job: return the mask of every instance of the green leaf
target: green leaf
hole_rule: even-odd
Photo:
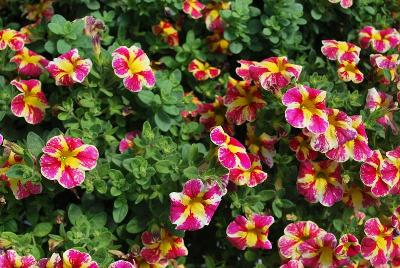
[[[153,101],[155,95],[152,91],[148,90],[143,90],[139,92],[137,96],[144,104],[150,105]]]
[[[199,174],[198,171],[199,170],[195,167],[191,166],[186,168],[183,170],[183,173],[188,179],[197,178]]]
[[[63,54],[69,51],[70,49],[71,51],[71,45],[67,43],[64,39],[61,39],[57,41],[57,51],[61,54]]]
[[[54,14],[56,15],[53,15],[51,21],[52,23],[63,24],[68,21],[62,16],[58,14]]]
[[[260,196],[260,200],[264,202],[270,200],[275,197],[276,194],[275,191],[271,190],[265,190],[261,191],[258,195]]]
[[[42,148],[43,148],[45,143],[44,142],[40,136],[33,132],[29,132],[27,136],[27,147],[30,152],[36,157],[40,154],[42,153]]]
[[[168,160],[161,160],[157,162],[156,161],[155,167],[156,171],[163,174],[168,174],[170,171],[171,162]]]
[[[33,234],[38,237],[44,237],[48,235],[51,232],[52,228],[52,224],[49,222],[43,222],[38,224],[34,227]]]
[[[59,35],[63,35],[64,33],[64,27],[60,24],[52,22],[48,24],[48,27],[50,31],[54,33]]]
[[[171,118],[164,112],[163,111],[159,111],[155,114],[154,119],[156,124],[161,130],[166,132],[167,131],[171,128],[172,122]]]
[[[128,211],[128,205],[125,199],[125,201],[126,202],[122,202],[117,200],[124,200],[124,199],[118,199],[114,202],[114,206],[112,214],[113,214],[113,219],[115,223],[119,223],[123,221],[127,215]]]
[[[6,173],[6,176],[10,178],[21,178],[23,177],[25,172],[30,168],[25,165],[26,164],[14,164],[16,165],[12,165]]]
[[[243,45],[241,43],[237,42],[232,42],[229,47],[230,51],[235,54],[239,54],[242,50],[243,49]]]
[[[134,218],[130,220],[126,226],[126,229],[128,233],[134,234],[142,232],[145,228],[145,224],[141,221],[136,218]]]
[[[55,42],[53,40],[49,40],[45,43],[44,47],[46,50],[48,52],[52,54],[55,53],[56,47]]]
[[[74,204],[71,204],[68,209],[68,218],[70,222],[74,225],[77,223],[78,218],[82,216],[83,215],[82,211],[80,207]]]

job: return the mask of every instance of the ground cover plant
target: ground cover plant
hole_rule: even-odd
[[[296,268],[307,267],[400,267],[400,146],[398,101],[400,96],[399,56],[400,50],[400,3],[394,0],[94,0],[0,0],[0,268],[51,268],[270,267]]]

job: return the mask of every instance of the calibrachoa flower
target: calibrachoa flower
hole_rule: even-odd
[[[230,77],[227,84],[227,90],[226,95],[224,98],[224,104],[227,108],[226,116],[229,120],[237,125],[241,125],[247,121],[252,122],[256,119],[256,115],[257,111],[263,108],[266,103],[263,99],[262,95],[257,86],[251,85],[251,81],[238,81]]]
[[[83,19],[85,24],[84,25],[84,33],[85,35],[90,37],[92,42],[93,50],[95,55],[99,55],[101,51],[101,34],[105,29],[105,25],[103,21],[95,18],[92,16],[85,16]]]
[[[229,45],[229,41],[225,39],[224,38],[222,33],[216,32],[206,38],[208,45],[209,48],[211,52],[218,53],[226,54],[228,53]]]
[[[326,91],[323,91],[305,86],[301,85],[290,89],[282,96],[282,102],[287,108],[285,112],[285,117],[287,122],[294,127],[299,128],[306,128],[313,133],[323,133],[327,130],[329,123],[325,108]]]
[[[221,200],[222,194],[221,190],[218,184],[215,182],[211,184],[207,183],[205,184],[199,179],[193,179],[188,181],[184,184],[182,192],[174,192],[169,194],[171,200],[170,215],[170,219],[172,223],[177,225],[176,230],[187,230],[191,231],[200,229],[209,224]]]
[[[110,264],[108,268],[136,268],[138,267],[134,264],[130,262],[122,260],[120,260],[115,262],[111,264]]]
[[[380,204],[379,199],[376,199],[373,195],[369,190],[365,188],[363,189],[356,185],[352,185],[351,187],[345,185],[344,195],[342,200],[344,204],[350,207],[353,207],[355,211],[358,211],[363,208],[366,208],[370,206],[376,206]]]
[[[87,253],[77,250],[73,249],[69,249],[63,253],[61,258],[59,254],[55,253],[49,258],[40,260],[39,265],[40,268],[65,268],[69,267],[74,268],[99,268],[99,266],[96,262],[92,260],[91,256]]]
[[[284,87],[286,87],[291,81],[291,79],[295,79],[297,81],[299,77],[302,70],[302,66],[297,65],[289,63],[286,57],[271,57],[256,63],[256,65],[251,65],[249,68],[250,74],[253,79],[260,82],[261,86],[265,89],[274,92],[278,91]]]
[[[383,162],[381,169],[382,179],[385,183],[391,187],[391,193],[397,194],[399,192],[400,186],[400,147],[398,147],[394,149],[394,150],[386,152],[386,157],[387,157]]]
[[[397,70],[398,65],[399,67],[399,54],[386,55],[378,54],[371,54],[370,56],[370,60],[371,64],[375,69],[376,72],[380,78],[380,83],[386,84],[386,85],[390,84],[391,81],[395,81],[398,77]],[[384,70],[388,71],[390,76],[389,78],[387,77],[383,74]]]
[[[220,12],[222,10],[226,10],[230,9],[231,2],[212,2],[208,4],[207,5],[205,11],[205,21],[207,29],[214,32],[217,31],[223,31],[225,27],[224,23],[221,17]]]
[[[388,262],[388,256],[391,251],[393,247],[392,242],[392,235],[393,229],[387,227],[382,224],[378,218],[371,218],[365,222],[364,231],[367,236],[362,239],[361,246],[361,250],[362,256],[366,259],[370,261],[373,266],[377,266],[385,264]]]
[[[24,6],[24,10],[23,15],[26,14],[26,18],[29,20],[34,21],[40,21],[44,17],[46,21],[50,21],[54,13],[54,10],[52,5],[54,1],[55,0],[40,0],[40,2],[36,4],[27,4]]]
[[[364,80],[364,76],[362,72],[357,68],[356,62],[346,60],[341,62],[338,68],[337,72],[339,77],[342,81],[347,82],[351,81],[356,84],[360,83]]]
[[[57,180],[60,184],[62,186],[69,189],[78,186],[83,183],[85,176],[85,171],[95,169],[99,155],[97,148],[92,145],[87,145],[79,138],[68,137],[63,135],[58,136],[55,136],[49,140],[43,149],[43,153],[44,153],[40,159],[41,172],[44,177],[50,180]]]
[[[337,243],[335,236],[331,233],[323,233],[318,236],[312,239],[310,239],[306,242],[299,245],[299,250],[301,254],[301,260],[303,264],[307,267],[334,268],[337,267],[341,267],[349,262],[347,257],[338,256],[335,254],[335,250]]]
[[[227,237],[230,243],[235,247],[241,250],[248,248],[258,248],[268,250],[272,248],[272,244],[268,239],[269,228],[274,222],[274,218],[270,216],[258,214],[254,214],[247,218],[239,214],[228,226],[226,231]]]
[[[360,48],[360,47],[348,42],[339,41],[333,40],[323,40],[322,43],[323,45],[321,49],[322,53],[330,60],[338,60],[340,63],[344,61],[349,61],[357,63],[359,62]]]
[[[300,258],[299,246],[303,243],[307,242],[310,239],[312,239],[325,232],[325,231],[318,227],[318,225],[311,221],[301,221],[293,223],[286,226],[284,230],[284,235],[279,238],[278,243],[279,251],[282,256],[286,258],[296,259]]]
[[[297,260],[291,260],[286,263],[280,266],[280,268],[304,268],[304,266],[302,262]]]
[[[265,181],[268,177],[267,173],[262,170],[262,166],[260,160],[260,159],[257,155],[253,154],[249,154],[250,159],[252,164],[251,165],[250,169],[246,170],[242,168],[234,168],[229,170],[229,180],[236,184],[237,185],[246,185],[250,187],[254,187],[261,183]]]
[[[157,228],[151,232],[149,231],[144,232],[141,237],[144,247],[141,251],[141,255],[147,262],[151,264],[158,263],[163,260],[167,259],[173,259],[184,256],[188,254],[187,248],[185,247],[183,238],[170,234],[167,230],[163,228],[159,229]]]
[[[339,256],[353,257],[360,253],[361,249],[361,247],[357,238],[352,234],[345,234],[340,238],[339,243],[335,250],[335,254]]]
[[[297,181],[297,189],[300,194],[303,195],[308,202],[315,203],[319,202],[324,206],[331,206],[342,199],[343,195],[343,185],[340,168],[340,165],[336,162],[328,160],[318,162],[306,161],[300,163],[299,171]]]
[[[12,50],[17,51],[22,50],[24,47],[26,36],[23,34],[17,31],[10,29],[2,29],[4,30],[0,30],[0,50],[3,50],[7,48],[7,46]]]
[[[388,28],[383,30],[377,30],[371,26],[367,26],[360,30],[359,35],[359,40],[361,48],[367,48],[371,44],[372,48],[379,53],[384,53],[390,49],[395,47],[400,44],[400,36],[396,29],[392,28]]]
[[[0,254],[0,267],[5,268],[33,268],[37,267],[35,258],[31,255],[25,256],[20,256],[13,250],[6,250],[4,253]]]
[[[348,141],[334,149],[332,149],[325,154],[329,159],[334,160],[338,162],[344,162],[351,158],[359,162],[363,162],[367,159],[372,156],[372,151],[368,145],[368,138],[365,130],[365,126],[360,115],[355,115],[350,117],[352,121],[352,126],[357,132],[357,136],[353,139]]]
[[[341,7],[346,9],[351,7],[353,4],[353,0],[328,0],[329,2],[334,3],[340,3]]]
[[[220,73],[220,69],[210,66],[210,64],[206,62],[204,63],[196,59],[193,59],[188,66],[188,71],[192,73],[195,78],[200,81],[210,79],[217,77]]]
[[[366,102],[366,107],[372,112],[378,109],[382,109],[384,115],[377,119],[377,124],[378,123],[384,127],[390,126],[394,134],[398,134],[398,129],[396,124],[393,118],[393,111],[397,109],[397,104],[394,103],[392,96],[381,91],[378,91],[374,88],[370,88],[367,95]]]
[[[112,65],[114,69],[114,73],[119,77],[123,79],[124,86],[130,91],[135,92],[141,91],[143,85],[149,88],[153,87],[155,84],[155,75],[150,65],[150,61],[148,57],[142,49],[135,46],[128,48],[125,46],[121,46],[116,49],[112,54],[113,58]]]
[[[252,80],[252,78],[250,72],[250,68],[251,66],[255,66],[257,63],[256,61],[244,60],[239,60],[238,62],[240,65],[240,67],[237,67],[236,70],[236,74],[244,80]]]
[[[28,80],[21,80],[19,81],[13,80],[10,84],[16,87],[18,91],[22,92],[13,98],[11,102],[11,110],[14,115],[18,117],[24,117],[25,121],[30,124],[38,124],[43,120],[46,108],[48,108],[48,102],[44,93],[41,88],[41,81],[34,79]]]
[[[218,151],[218,158],[221,165],[228,169],[230,169],[238,167],[247,170],[251,167],[251,161],[247,153],[245,148],[239,141],[225,133],[221,126],[217,126],[211,130],[210,137],[212,142],[218,146],[219,146]]]
[[[396,229],[397,233],[400,233],[400,206],[398,206],[394,211],[392,216],[391,219],[392,226]]]
[[[371,188],[371,192],[374,196],[379,197],[386,196],[389,192],[391,187],[384,181],[382,177],[381,170],[383,162],[383,158],[379,150],[374,150],[372,155],[361,165],[360,172],[360,177],[363,184]]]
[[[155,35],[159,35],[163,38],[164,42],[168,44],[171,47],[178,46],[179,44],[179,39],[178,32],[169,21],[161,20],[158,25],[153,25],[152,30]]]
[[[76,83],[82,83],[86,77],[89,73],[92,67],[92,61],[89,59],[82,59],[79,54],[77,49],[75,48],[63,54],[49,62],[46,68],[55,80],[56,85],[61,86],[70,86]]]
[[[292,151],[296,153],[296,157],[298,161],[315,160],[319,154],[311,148],[310,143],[310,137],[301,132],[300,134],[292,138],[289,142],[289,147]]]
[[[140,135],[140,131],[132,131],[127,133],[126,133],[125,137],[120,141],[119,146],[119,150],[122,154],[123,153],[134,146],[134,138],[138,137]]]
[[[391,267],[400,267],[400,236],[395,236],[392,241],[393,247],[392,252],[391,250],[390,255]]]
[[[194,19],[198,19],[202,17],[202,12],[205,7],[204,3],[203,5],[199,0],[184,0],[182,7],[183,12],[184,12],[190,16]]]
[[[274,163],[273,159],[276,154],[275,145],[278,141],[278,138],[275,136],[271,136],[266,133],[263,133],[257,136],[255,132],[255,127],[247,123],[247,138],[245,142],[246,146],[248,147],[250,152],[259,156],[263,163],[264,163],[270,168],[272,168]]]
[[[227,121],[225,115],[227,110],[223,103],[224,101],[223,97],[219,96],[215,96],[215,101],[212,103],[204,103],[198,104],[198,108],[197,111],[200,116],[199,122],[204,125],[205,129],[209,131],[215,126],[222,125],[227,132],[231,135],[233,134],[234,126],[232,123]]]
[[[310,144],[313,150],[325,153],[342,145],[349,141],[354,140],[357,136],[357,131],[353,128],[352,123],[352,119],[343,112],[337,109],[329,108],[325,110],[326,114],[327,112],[329,125],[325,132],[320,134],[306,133],[311,136],[311,140]]]
[[[168,264],[168,260],[165,259],[160,261],[159,263],[149,263],[140,255],[140,251],[137,255],[136,253],[132,258],[132,262],[133,260],[137,268],[163,268],[167,266]]]
[[[18,73],[24,75],[34,77],[36,77],[40,76],[44,69],[47,65],[49,61],[44,57],[32,51],[25,47],[21,50],[16,52],[15,56],[10,59],[10,62],[14,62],[17,65]]]
[[[4,138],[2,134],[0,132],[0,145],[2,145],[3,144]]]

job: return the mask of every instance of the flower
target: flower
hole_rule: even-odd
[[[372,193],[367,189],[363,189],[358,186],[354,184],[350,187],[346,185],[345,185],[344,189],[344,193],[342,201],[343,201],[345,205],[349,206],[354,208],[354,211],[358,212],[360,209],[369,207],[370,206],[376,206],[380,204],[379,199],[376,199]]]
[[[278,91],[290,84],[292,78],[297,81],[299,77],[302,70],[302,66],[297,65],[288,63],[287,57],[271,57],[258,62],[254,65],[250,65],[249,69],[251,77],[255,80],[260,82],[261,86],[265,89],[274,92]]]
[[[148,263],[140,254],[140,248],[138,246],[138,248],[133,250],[135,251],[131,253],[129,259],[130,262],[135,263],[136,267],[139,268],[164,268],[168,265],[169,261],[165,259],[161,260],[157,263]]]
[[[393,226],[399,234],[400,230],[400,206],[398,206],[394,211],[392,216],[391,219],[392,226]]]
[[[208,45],[209,48],[211,52],[218,53],[226,54],[228,53],[229,45],[229,41],[225,39],[224,40],[223,34],[219,33],[220,32],[216,32],[206,38]]]
[[[127,133],[126,133],[125,137],[120,141],[119,146],[119,150],[122,154],[123,153],[134,146],[134,138],[138,137],[140,135],[140,131],[132,131]]]
[[[50,180],[57,180],[62,187],[69,189],[78,186],[83,183],[85,176],[85,171],[95,169],[99,155],[97,148],[92,145],[87,145],[79,138],[68,137],[63,135],[59,135],[51,138],[42,150],[44,153],[40,159],[41,172],[44,177]]]
[[[150,65],[150,61],[148,57],[143,50],[135,46],[128,48],[125,46],[119,46],[112,54],[113,58],[112,63],[113,68],[115,73],[118,77],[123,78],[124,85],[129,91],[134,92],[138,92],[142,90],[142,86],[144,85],[149,88],[153,87],[155,84],[155,75]]]
[[[75,268],[99,268],[99,266],[96,262],[92,260],[91,256],[87,253],[77,250],[73,249],[69,249],[62,254],[62,259],[58,253],[53,253],[51,257],[47,259],[41,259],[39,262],[39,268],[64,268],[68,267]]]
[[[230,169],[238,167],[247,170],[251,167],[251,161],[247,153],[245,148],[239,141],[225,133],[221,126],[217,126],[211,130],[210,137],[212,142],[219,147],[218,150],[218,159],[222,166],[228,169]]]
[[[318,162],[306,161],[300,162],[299,171],[297,181],[297,189],[300,194],[304,196],[307,201],[311,203],[320,203],[324,206],[330,207],[343,198],[343,185],[340,168],[340,165],[336,162],[328,160]]]
[[[362,239],[361,246],[361,253],[364,258],[370,261],[373,266],[377,266],[385,264],[388,262],[388,256],[391,251],[393,246],[392,241],[392,235],[393,229],[387,227],[383,225],[378,218],[371,218],[365,222],[364,232],[367,236]]]
[[[2,29],[4,30],[0,30],[0,50],[4,50],[8,46],[11,50],[18,51],[23,49],[24,47],[26,36],[23,34],[17,31],[10,29]]]
[[[277,136],[271,136],[266,133],[261,133],[260,135],[256,135],[255,131],[255,127],[247,123],[247,135],[246,144],[250,152],[259,156],[263,163],[264,163],[270,168],[274,166],[273,158],[276,154],[276,151],[274,147],[278,140]]]
[[[2,134],[0,132],[0,145],[2,145],[3,144],[4,138]]]
[[[174,192],[169,195],[171,200],[170,217],[171,222],[177,225],[176,230],[187,230],[191,231],[198,230],[209,224],[221,200],[222,194],[220,187],[216,182],[209,184],[210,183],[205,184],[199,179],[191,179],[184,184],[182,192]]]
[[[163,38],[164,42],[168,44],[168,46],[172,47],[180,45],[179,44],[179,39],[178,32],[173,26],[170,22],[162,20],[158,24],[153,26],[152,30],[155,35],[159,35]]]
[[[206,26],[208,30],[214,32],[219,31],[223,31],[225,27],[225,24],[222,19],[220,13],[221,10],[226,10],[230,9],[231,2],[216,2],[212,1],[211,3],[207,4],[205,11],[205,20]]]
[[[363,184],[371,188],[371,193],[376,197],[380,197],[384,196],[388,194],[391,188],[382,177],[381,171],[381,167],[383,163],[383,158],[379,150],[374,150],[372,155],[361,165],[360,172],[360,178]]]
[[[46,68],[55,80],[56,85],[61,86],[70,86],[76,83],[82,83],[86,77],[89,73],[92,67],[92,61],[89,59],[82,59],[79,54],[77,49],[75,48],[63,54],[49,62]]]
[[[373,49],[379,53],[384,53],[400,44],[400,36],[396,29],[392,28],[388,28],[383,30],[377,30],[371,26],[367,26],[360,30],[359,35],[359,40],[361,48],[367,48],[370,44]]]
[[[392,96],[381,91],[378,91],[374,88],[370,88],[367,95],[366,100],[366,108],[373,112],[377,110],[377,109],[381,109],[384,115],[377,119],[377,123],[385,127],[390,126],[390,127],[395,135],[399,132],[396,124],[393,118],[393,111],[397,109],[397,104],[394,103]]]
[[[28,80],[21,80],[19,81],[13,80],[10,84],[16,87],[18,91],[22,92],[13,98],[11,102],[11,110],[14,115],[18,117],[24,117],[25,121],[30,124],[38,124],[44,119],[45,109],[48,108],[48,101],[41,88],[41,81],[34,79]]]
[[[141,237],[144,246],[140,253],[143,258],[147,262],[151,264],[158,263],[166,259],[174,259],[178,257],[186,256],[188,253],[187,248],[185,247],[183,238],[170,234],[166,229],[162,228],[155,228],[152,232],[148,231],[144,232]]]
[[[292,151],[296,153],[296,157],[298,161],[315,160],[319,154],[311,148],[310,143],[310,137],[301,132],[300,134],[292,138],[289,142],[289,147]]]
[[[295,260],[290,260],[290,261],[280,266],[280,268],[304,268],[303,263],[301,261]]]
[[[272,248],[272,244],[268,239],[269,228],[274,222],[274,218],[270,216],[258,214],[252,214],[249,218],[239,215],[228,225],[226,232],[229,242],[235,247],[241,250],[248,248],[258,248],[268,250]]]
[[[370,60],[371,64],[375,69],[375,71],[380,78],[380,83],[382,83],[386,85],[390,84],[391,81],[396,81],[394,80],[398,79],[397,68],[399,65],[399,54],[386,55],[378,54],[371,54],[370,56]],[[389,75],[389,77],[388,77],[384,74],[384,70],[388,71]]]
[[[99,19],[97,19],[92,16],[86,16],[83,18],[84,22],[84,34],[89,37],[91,38],[93,49],[95,55],[99,55],[101,51],[101,34],[105,29],[105,25],[103,21]]]
[[[348,258],[336,255],[335,250],[337,243],[335,236],[331,233],[324,232],[318,236],[312,239],[310,239],[306,242],[299,245],[299,250],[301,254],[301,260],[303,264],[307,267],[341,267],[348,262]]]
[[[325,231],[317,226],[318,225],[311,221],[300,221],[298,222],[292,223],[286,226],[284,230],[284,235],[279,238],[278,242],[278,246],[280,254],[285,258],[298,259],[300,258],[299,246],[303,243],[307,242],[308,240],[316,237]]]
[[[257,63],[256,61],[244,60],[239,60],[238,62],[240,65],[240,67],[237,67],[235,71],[236,71],[236,74],[244,80],[252,80],[252,78],[250,72],[250,68],[251,66],[255,66]]]
[[[263,108],[266,104],[262,97],[262,94],[256,86],[252,86],[250,81],[238,81],[230,77],[228,81],[227,88],[226,96],[224,98],[224,104],[227,108],[226,116],[229,121],[233,122],[237,125],[241,125],[247,121],[252,122],[256,119],[256,115],[257,111]]]
[[[354,140],[357,136],[357,131],[353,128],[352,123],[352,119],[343,112],[337,109],[328,108],[325,111],[328,116],[329,125],[325,132],[320,134],[306,133],[306,134],[311,136],[311,140],[310,144],[313,150],[325,153],[342,145],[349,141]]]
[[[344,61],[348,61],[358,63],[359,61],[360,49],[361,51],[360,47],[348,42],[339,41],[333,40],[322,40],[323,45],[321,49],[322,53],[330,60],[338,60],[340,64]]]
[[[7,268],[33,268],[37,267],[35,258],[31,255],[25,256],[20,256],[13,250],[7,250],[0,254],[0,267]]]
[[[111,264],[110,264],[108,268],[137,268],[137,266],[133,263],[127,261],[121,260],[114,262]]]
[[[341,7],[345,9],[350,8],[353,4],[353,0],[328,0],[329,2],[334,3],[338,3],[340,2]]]
[[[360,253],[361,249],[361,247],[358,241],[357,237],[352,234],[345,234],[340,238],[339,243],[335,250],[335,254],[339,256],[344,256],[351,257],[355,256]]]
[[[14,62],[17,65],[18,73],[24,75],[33,77],[37,77],[40,76],[43,70],[47,65],[49,61],[44,57],[32,51],[25,47],[21,50],[16,52],[15,56],[13,56],[10,60],[10,62]]]
[[[204,125],[205,129],[209,132],[214,126],[222,125],[224,128],[230,135],[233,134],[234,126],[232,123],[227,121],[225,116],[227,109],[223,104],[224,98],[220,96],[215,96],[215,101],[212,103],[204,103],[198,104],[197,112],[200,115],[199,122]]]
[[[44,17],[46,21],[50,21],[52,17],[54,14],[54,10],[52,5],[54,2],[54,0],[40,0],[40,2],[36,4],[27,4],[24,6],[24,10],[23,15],[27,14],[26,15],[27,20],[35,21],[41,21],[43,17]]]
[[[382,165],[381,168],[382,180],[388,185],[392,188],[391,191],[393,193],[398,193],[400,190],[400,147],[398,147],[394,149],[394,150],[386,152],[387,159],[384,160]]]
[[[182,7],[183,12],[187,14],[194,19],[198,19],[202,17],[202,12],[205,7],[206,6],[199,1],[197,0],[184,0]]]
[[[364,78],[364,77],[363,73],[359,70],[355,62],[346,60],[341,62],[338,68],[337,72],[339,77],[342,81],[347,82],[352,81],[352,82],[357,84],[362,82]]]
[[[191,72],[196,79],[197,80],[201,81],[214,78],[220,75],[220,69],[211,66],[206,62],[204,63],[196,59],[193,59],[188,66],[188,71]]]
[[[236,184],[237,185],[246,185],[250,187],[254,187],[263,182],[268,178],[268,174],[267,173],[263,171],[260,159],[257,155],[253,154],[249,154],[250,159],[251,161],[251,165],[250,169],[246,170],[242,168],[233,168],[229,170],[229,180]]]
[[[326,91],[323,91],[305,86],[301,85],[290,89],[282,96],[282,103],[287,107],[285,114],[286,121],[292,126],[298,128],[306,128],[313,133],[317,134],[320,133],[324,133],[328,128],[329,123],[327,114],[325,111],[325,107]]]
[[[344,162],[351,158],[359,162],[363,162],[371,156],[373,152],[368,145],[368,138],[365,130],[365,126],[362,120],[362,116],[358,115],[350,116],[352,123],[352,128],[356,129],[357,135],[354,139],[350,140],[339,146],[326,152],[326,156],[330,159],[339,162]]]

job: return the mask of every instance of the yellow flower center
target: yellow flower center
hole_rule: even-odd
[[[144,68],[142,63],[137,59],[133,57],[131,57],[128,63],[128,65],[129,69],[132,74],[140,73],[140,72],[144,71]]]
[[[376,32],[377,33],[373,33],[371,37],[371,39],[377,40],[379,40],[377,41],[382,40],[382,35],[381,37],[380,33]]]
[[[13,31],[9,30],[7,30],[3,33],[2,37],[2,41],[3,39],[6,43],[13,39],[14,35],[15,35]]]
[[[321,251],[320,259],[320,263],[325,266],[326,265],[327,265],[326,267],[331,264],[332,264],[333,260],[333,249],[330,247],[325,247],[327,246],[323,247],[322,246],[320,253]]]
[[[345,71],[351,73],[355,73],[356,71],[356,66],[352,64],[346,64],[345,67]]]

